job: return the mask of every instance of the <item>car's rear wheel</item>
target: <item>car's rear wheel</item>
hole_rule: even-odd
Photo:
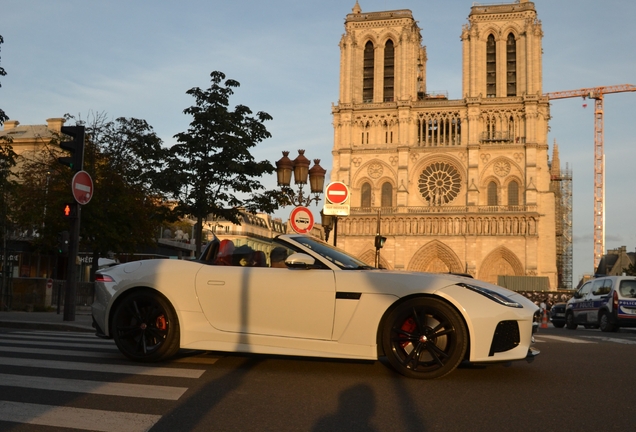
[[[387,318],[382,333],[382,341],[384,352],[391,366],[398,372],[408,377],[422,379],[429,379],[438,378],[446,375],[455,369],[463,359],[467,349],[468,343],[467,331],[464,323],[457,311],[443,301],[432,298],[417,298],[405,302],[392,311]]]
[[[174,310],[166,298],[151,290],[140,290],[132,293],[123,298],[116,308],[112,319],[112,335],[120,351],[129,358],[136,361],[151,362],[161,361],[176,354],[179,348],[179,324]]]
[[[575,323],[573,313],[567,313],[566,316],[566,328],[571,330],[575,330],[577,328],[577,324]]]
[[[604,332],[612,332],[616,330],[615,326],[611,323],[609,314],[606,312],[601,312],[600,316],[599,317],[599,328]]]

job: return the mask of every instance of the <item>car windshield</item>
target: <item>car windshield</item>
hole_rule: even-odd
[[[361,270],[374,269],[374,268],[359,260],[349,255],[343,251],[337,248],[315,238],[303,236],[293,236],[292,239],[307,248],[310,249],[339,267],[345,270]]]

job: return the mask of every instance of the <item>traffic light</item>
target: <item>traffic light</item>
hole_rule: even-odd
[[[64,203],[62,206],[63,215],[64,219],[77,217],[76,204],[74,203]]]
[[[71,136],[73,139],[69,141],[60,141],[60,146],[61,148],[70,152],[70,156],[63,157],[59,157],[58,160],[61,164],[68,166],[75,172],[82,171],[83,167],[85,138],[85,126],[64,126],[60,129],[63,134]]]
[[[379,235],[376,235],[375,240],[375,248],[377,249],[381,249],[383,246],[387,238]]]
[[[67,254],[69,249],[69,246],[70,236],[68,231],[64,231],[59,233],[58,234],[58,238],[57,249],[58,253],[63,254]]]

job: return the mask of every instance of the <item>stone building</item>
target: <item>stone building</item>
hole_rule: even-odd
[[[552,290],[557,287],[555,224],[555,196],[552,190],[548,154],[549,101],[542,92],[542,28],[533,2],[521,0],[510,4],[472,5],[467,23],[461,30],[463,57],[462,99],[451,100],[442,92],[429,92],[426,83],[427,56],[418,25],[409,9],[364,13],[357,2],[345,21],[345,32],[340,42],[340,78],[339,101],[332,107],[334,134],[332,181],[341,181],[349,186],[351,193],[351,215],[338,221],[338,246],[373,264],[375,255],[374,240],[379,217],[381,234],[388,238],[379,258],[383,267],[406,270],[469,273],[481,279],[496,283],[500,275],[548,277]]]
[[[9,139],[14,152],[24,158],[28,158],[43,151],[49,143],[61,133],[61,129],[66,120],[63,118],[49,118],[46,125],[21,125],[19,121],[15,120],[8,120],[4,122],[4,128],[0,133],[0,137],[4,137]]]
[[[626,272],[630,266],[634,266],[636,263],[636,252],[627,252],[626,246],[621,246],[620,248],[614,249],[608,249],[606,254],[601,259],[598,267],[596,271],[596,275],[602,275],[619,276]]]

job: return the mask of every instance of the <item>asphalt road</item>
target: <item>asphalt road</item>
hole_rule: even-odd
[[[431,381],[415,381],[396,374],[382,362],[362,362],[196,352],[181,352],[179,359],[146,370],[125,368],[140,366],[121,358],[110,341],[102,341],[84,333],[40,332],[0,329],[0,431],[58,431],[80,426],[72,417],[80,414],[94,421],[81,430],[98,430],[97,425],[115,430],[189,431],[572,431],[634,430],[636,395],[632,387],[636,354],[636,332],[628,330],[612,333],[581,329],[572,331],[550,327],[539,331],[536,346],[542,352],[533,363],[518,362],[508,366],[463,366],[443,379]],[[60,410],[60,420],[48,420],[52,411]],[[16,418],[12,412],[24,412],[21,421]]]

